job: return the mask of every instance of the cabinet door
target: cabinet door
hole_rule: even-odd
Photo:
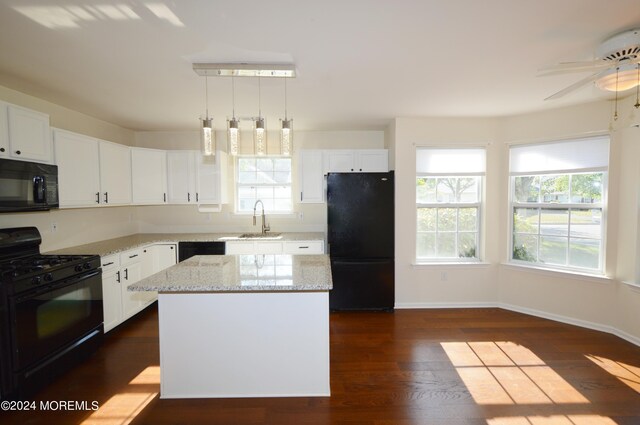
[[[0,158],[9,156],[10,149],[9,148],[9,143],[8,120],[8,104],[0,101]]]
[[[206,157],[199,154],[196,156],[197,166],[197,202],[200,204],[222,204],[227,203],[227,198],[226,181],[228,156],[225,152],[217,151],[215,157]]]
[[[128,291],[127,287],[132,284],[138,282],[141,278],[141,262],[139,261],[121,267],[122,298],[123,314],[125,319],[132,316],[142,309],[143,305],[141,292],[135,291]]]
[[[282,242],[268,241],[255,241],[255,249],[254,253],[259,254],[282,254]]]
[[[225,254],[229,255],[240,254],[254,254],[255,252],[254,241],[227,241],[225,244]]]
[[[130,148],[126,146],[104,141],[99,141],[100,172],[101,202],[107,205],[122,205],[131,203],[131,163]]]
[[[363,150],[357,151],[357,171],[362,172],[389,172],[388,161],[388,150],[384,149],[377,149],[375,150]]]
[[[324,184],[323,161],[323,152],[319,150],[302,150],[299,157],[298,170],[300,185],[300,203],[324,203]]]
[[[350,150],[330,150],[326,152],[327,168],[328,172],[351,172],[355,171],[355,161],[354,152]]]
[[[167,151],[167,169],[168,185],[167,190],[168,198],[168,202],[174,204],[181,204],[196,203],[196,179],[195,156],[194,152],[190,151]]]
[[[29,160],[43,162],[52,162],[52,154],[49,121],[48,115],[13,105],[8,105],[8,124],[10,148],[11,148],[10,156],[17,159]]]
[[[59,194],[60,207],[82,207],[99,205],[100,199],[100,182],[98,141],[90,137],[62,130],[56,129],[53,131],[54,141],[55,162],[58,166]]]
[[[131,148],[132,185],[133,201],[134,204],[162,204],[166,203],[167,197],[166,151],[161,150],[138,148]]]
[[[104,318],[104,331],[106,332],[117,326],[122,320],[123,313],[122,308],[122,291],[120,278],[121,274],[119,270],[115,270],[108,273],[104,273],[102,277],[103,304]]]
[[[140,253],[141,271],[141,280],[156,273],[156,269],[155,264],[156,261],[154,253],[153,246],[149,246],[141,249]]]
[[[177,264],[177,249],[175,244],[157,244],[152,247],[154,250],[154,256],[156,260],[155,267],[155,272],[160,271]]]

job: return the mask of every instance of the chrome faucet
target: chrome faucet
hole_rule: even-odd
[[[266,220],[264,206],[263,202],[261,200],[257,200],[254,205],[253,214],[253,224],[255,227],[256,223],[256,211],[258,203],[260,203],[262,212],[261,215],[262,224],[262,228],[261,233],[265,236],[266,232],[270,231],[270,227],[267,223],[266,225]]]

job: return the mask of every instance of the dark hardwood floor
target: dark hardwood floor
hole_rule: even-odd
[[[106,336],[104,346],[89,360],[68,373],[33,398],[35,402],[45,401],[99,402],[99,410],[40,410],[25,412],[0,412],[0,424],[13,424],[342,424],[346,425],[481,424],[499,425],[552,424],[594,425],[601,424],[640,425],[640,348],[611,335],[499,309],[400,310],[393,313],[335,313],[331,315],[331,398],[160,400],[157,310],[154,306]]]

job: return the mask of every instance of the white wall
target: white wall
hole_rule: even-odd
[[[494,119],[471,119],[399,118],[395,120],[395,161],[404,166],[396,171],[396,303],[398,307],[456,306],[465,305],[495,305],[612,332],[640,344],[640,322],[636,313],[640,310],[640,288],[625,283],[639,283],[640,173],[640,131],[637,127],[629,128],[633,99],[627,98],[618,106],[622,116],[611,131],[611,142],[606,235],[606,278],[584,278],[559,272],[538,271],[505,264],[509,259],[508,151],[511,144],[552,140],[608,133],[612,111],[612,102],[603,101],[537,113]],[[414,265],[416,224],[415,207],[415,144],[439,146],[446,145],[487,145],[487,168],[485,209],[482,232],[485,265]]]
[[[499,242],[494,236],[499,230],[497,192],[501,160],[496,142],[498,134],[498,121],[494,119],[452,118],[397,118],[395,122],[396,202],[396,224],[395,228],[396,252],[396,307],[413,307],[481,305],[495,302],[497,290],[497,264],[499,256]],[[438,147],[455,146],[486,147],[488,160],[486,177],[485,208],[481,217],[482,251],[487,264],[470,266],[440,265],[415,265],[416,227],[415,184],[416,166],[415,152],[417,145]]]
[[[126,235],[138,232],[136,209],[132,207],[111,207],[96,209],[55,210],[47,212],[37,212],[13,214],[0,214],[0,228],[35,226],[39,229],[43,239],[41,251],[47,251]],[[134,132],[92,117],[5,87],[0,86],[0,100],[49,114],[51,126],[89,135],[127,145],[132,145],[134,140]],[[55,222],[58,231],[52,232],[52,226]]]

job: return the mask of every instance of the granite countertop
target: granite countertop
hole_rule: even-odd
[[[75,246],[58,250],[47,252],[47,254],[56,254],[60,255],[75,254],[96,254],[104,257],[113,254],[155,243],[174,243],[188,241],[211,241],[215,242],[238,241],[252,241],[260,239],[240,239],[241,232],[235,233],[144,233],[131,235],[97,242],[88,244]],[[290,241],[313,240],[324,240],[324,233],[318,232],[282,232],[279,237],[264,239],[270,241]]]
[[[270,292],[327,291],[333,288],[329,255],[309,255],[257,254],[255,255],[239,255],[195,256],[129,286],[128,291],[157,291],[161,293],[218,292]]]

